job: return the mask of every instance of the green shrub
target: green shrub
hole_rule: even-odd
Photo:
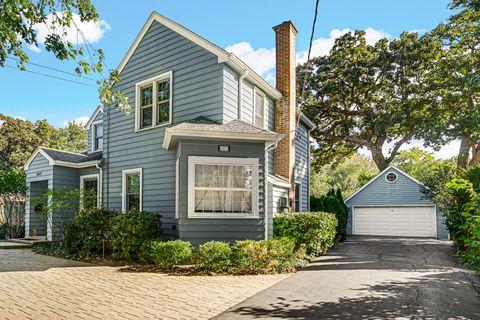
[[[196,265],[197,269],[201,271],[214,272],[223,272],[227,271],[231,264],[232,255],[232,251],[231,247],[229,243],[215,241],[211,241],[204,244],[200,245],[198,253],[196,260]]]
[[[191,260],[192,252],[192,248],[189,242],[179,240],[169,241],[163,241],[156,240],[146,242],[143,244],[141,252],[141,259],[146,262],[152,262],[156,265],[166,269],[171,269],[174,267],[187,263]]]
[[[115,215],[113,212],[99,208],[89,208],[82,210],[76,214],[71,223],[66,226],[63,239],[61,245],[66,253],[70,254],[93,255],[100,254],[103,250],[103,240],[108,239],[108,235],[110,231],[111,221]],[[108,251],[108,242],[106,242],[106,248]]]
[[[345,204],[340,189],[337,190],[331,189],[327,194],[319,197],[311,197],[311,210],[319,212],[326,212],[335,214],[338,222],[337,229],[337,236],[341,242],[346,239],[346,230],[348,219],[348,208]]]
[[[284,215],[275,217],[274,220],[273,230],[276,237],[289,237],[295,240],[297,250],[304,244],[307,254],[316,256],[324,253],[335,244],[337,221],[336,217],[332,213],[316,212],[304,212],[302,213],[287,213]]]
[[[129,212],[116,215],[112,220],[111,229],[112,233],[111,244],[115,257],[128,260],[133,260],[139,257],[140,250],[144,242],[158,238],[161,233],[161,214],[143,212],[131,211]]]
[[[238,273],[255,274],[286,272],[292,271],[297,267],[301,265],[305,256],[303,246],[297,248],[294,240],[287,238],[256,241],[251,240],[237,241],[234,246],[233,263],[234,267]]]
[[[0,223],[0,239],[5,239],[5,232],[6,224],[2,223]]]

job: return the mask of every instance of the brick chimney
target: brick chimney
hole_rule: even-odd
[[[291,184],[288,197],[292,200],[289,206],[291,208],[294,197],[294,170],[295,158],[296,102],[296,38],[297,30],[291,21],[286,21],[272,28],[276,35],[276,88],[281,92],[283,96],[282,100],[277,103],[275,114],[275,131],[284,134],[286,137],[279,142],[275,151],[275,173],[289,180]]]

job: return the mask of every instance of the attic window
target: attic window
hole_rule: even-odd
[[[170,124],[172,117],[172,72],[168,72],[140,82],[136,84],[136,131],[153,128]]]
[[[397,174],[393,172],[389,172],[385,177],[386,181],[390,183],[392,183],[396,182],[398,178]]]

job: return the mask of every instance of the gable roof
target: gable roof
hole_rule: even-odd
[[[345,201],[346,202],[348,201],[363,190],[369,185],[381,177],[387,172],[392,169],[396,170],[398,172],[403,175],[417,184],[421,186],[424,186],[424,184],[400,169],[393,165],[390,165],[367,183],[348,197]]]
[[[54,149],[45,147],[37,147],[27,161],[24,166],[24,170],[28,170],[31,163],[39,153],[49,161],[49,165],[54,165],[79,168],[90,166],[94,165],[102,160],[102,152],[99,152],[88,154],[75,153],[67,151]]]
[[[218,63],[225,63],[236,71],[246,74],[246,78],[253,82],[257,86],[272,96],[278,99],[282,98],[282,94],[271,85],[264,78],[259,75],[239,58],[232,53],[230,53],[207,40],[188,29],[165,17],[154,11],[151,14],[132,44],[117,68],[119,75],[130,59],[143,38],[150,27],[155,21],[195,43],[218,57]]]
[[[88,129],[97,116],[100,112],[103,112],[103,106],[98,106],[85,125],[84,128]]]
[[[207,118],[198,118],[191,121],[182,123],[166,129],[164,138],[163,147],[168,150],[179,138],[186,138],[195,139],[199,138],[204,139],[233,140],[248,140],[253,141],[276,142],[282,139],[284,135],[260,128],[241,120],[236,119],[224,124],[217,123]]]

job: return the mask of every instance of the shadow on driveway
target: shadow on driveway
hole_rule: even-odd
[[[32,271],[44,271],[53,268],[83,267],[88,267],[93,266],[92,264],[71,260],[58,258],[34,253],[31,249],[0,249],[0,272]]]

